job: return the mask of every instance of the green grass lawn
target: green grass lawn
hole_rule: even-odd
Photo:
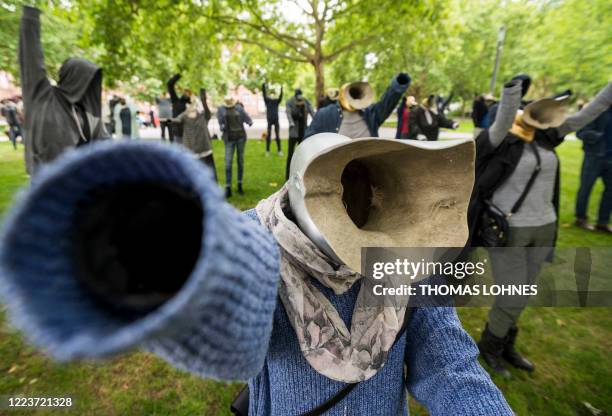
[[[145,414],[168,415],[229,415],[228,407],[241,385],[204,380],[174,369],[156,357],[145,353],[134,353],[103,363],[56,364],[27,345],[21,336],[3,321],[3,311],[0,305],[0,395],[15,394],[30,396],[72,396],[76,402],[76,409],[56,413],[84,415],[140,415]],[[537,371],[531,375],[514,371],[512,381],[494,379],[518,415],[569,415],[584,414],[584,401],[612,415],[612,314],[610,309],[530,308],[522,315],[519,347],[537,364]],[[559,246],[612,246],[612,237],[580,230],[572,226],[574,199],[581,159],[580,142],[567,142],[559,150],[562,161],[562,199],[559,240]],[[257,201],[279,188],[284,181],[285,157],[264,157],[264,144],[260,141],[248,141],[246,152],[245,195],[232,198],[231,202],[241,209],[253,207]],[[0,143],[0,213],[6,209],[18,188],[26,183],[21,152],[15,152],[9,143]],[[458,311],[466,330],[477,338],[486,320],[487,308],[465,308]],[[214,151],[220,182],[224,181],[222,142],[215,141]],[[597,184],[589,216],[594,217],[602,187]],[[413,415],[426,415],[426,411],[411,399],[410,407]],[[28,414],[32,412],[8,412],[0,410],[0,414]]]

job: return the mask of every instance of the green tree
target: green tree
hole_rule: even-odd
[[[0,0],[0,69],[11,73],[18,79],[19,74],[18,57],[19,28],[23,4],[33,5],[42,9],[41,22],[41,39],[45,55],[45,62],[50,77],[56,78],[60,67],[63,61],[72,56],[81,56],[89,58],[95,53],[95,48],[85,50],[80,43],[81,29],[79,22],[75,17],[74,10],[65,4],[60,4],[39,0],[34,1],[12,0]]]

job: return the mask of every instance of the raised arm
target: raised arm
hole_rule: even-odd
[[[263,97],[265,102],[267,102],[268,98],[267,94],[266,83],[264,83],[266,82],[262,83],[262,91]]]
[[[209,107],[208,108],[206,88],[201,88],[200,91],[200,99],[202,103],[204,110],[204,115],[206,120],[210,120],[212,117],[212,113]]]
[[[578,130],[592,121],[600,115],[605,110],[612,105],[612,82],[609,82],[607,86],[602,89],[593,100],[586,105],[579,111],[567,117],[563,124],[557,128],[557,130],[560,136],[564,136],[574,131]]]
[[[454,95],[454,91],[451,91],[448,97],[442,104],[441,109],[440,107],[440,112],[443,114],[450,103]]]
[[[424,307],[414,309],[407,331],[409,335],[406,353],[406,360],[408,368],[408,389],[415,399],[426,406],[431,416],[448,415],[512,416],[513,413],[500,391],[492,381],[490,377],[478,362],[478,350],[472,339],[462,328],[454,308],[450,307]]]
[[[25,107],[28,108],[36,93],[42,92],[51,85],[47,77],[43,51],[41,43],[40,18],[40,10],[32,7],[24,6],[20,27],[19,50],[20,78],[21,76],[22,93]]]
[[[283,94],[283,86],[281,86],[281,88],[279,98],[279,103],[282,102]]]
[[[266,229],[225,202],[211,174],[189,153],[179,147],[124,141],[120,143],[99,142],[78,151],[67,152],[45,170],[10,213],[0,238],[0,294],[15,324],[23,330],[31,341],[57,359],[103,358],[142,346],[158,354],[175,366],[203,376],[225,379],[246,379],[257,374],[263,366],[271,333],[279,280],[278,249],[273,238]],[[181,246],[169,255],[156,248],[167,237],[180,238]],[[59,211],[48,211],[52,205]]]
[[[489,140],[493,148],[497,148],[506,136],[508,131],[512,126],[517,112],[520,107],[521,101],[521,92],[522,84],[520,80],[514,80],[505,84],[494,122],[489,128]]]
[[[378,126],[382,125],[384,122],[394,110],[402,96],[408,88],[410,84],[410,78],[408,74],[404,73],[401,73],[393,79],[390,86],[387,89],[379,101],[366,109],[366,111],[373,114],[375,122]]]
[[[178,96],[176,92],[175,86],[178,81],[181,77],[181,75],[176,73],[173,77],[168,80],[167,85],[167,89],[170,96],[171,100],[173,103],[177,101],[178,100]]]

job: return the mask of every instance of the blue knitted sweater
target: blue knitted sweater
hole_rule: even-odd
[[[10,212],[0,237],[0,291],[13,321],[33,342],[59,360],[107,357],[140,346],[157,354],[176,367],[209,378],[250,381],[250,415],[297,415],[313,409],[338,391],[344,385],[316,373],[302,356],[296,337],[276,293],[279,280],[278,249],[270,233],[260,225],[253,210],[242,214],[225,202],[209,171],[189,154],[175,146],[124,142],[99,144],[84,150],[70,152],[41,171]],[[101,186],[152,181],[182,187],[199,195],[203,209],[203,231],[200,257],[189,279],[174,297],[155,310],[142,316],[127,318],[111,313],[92,300],[75,279],[69,238],[79,202],[87,192]],[[403,374],[404,361],[408,368],[408,391],[434,415],[512,415],[511,410],[500,392],[477,361],[478,352],[473,341],[461,327],[454,308],[415,308],[405,333],[391,349],[385,365],[373,378],[361,383],[327,414],[334,415],[404,415],[408,413]],[[339,296],[319,285],[349,327],[359,283],[345,294]]]

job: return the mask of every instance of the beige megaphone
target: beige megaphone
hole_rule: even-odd
[[[540,129],[544,129],[558,127],[564,122],[568,103],[571,93],[567,93],[553,98],[543,98],[532,102],[524,108],[522,116],[522,121],[528,125]]]
[[[369,82],[359,81],[343,85],[340,90],[339,99],[341,106],[348,111],[356,111],[365,109],[374,102],[374,92]]]
[[[330,257],[354,270],[360,270],[361,247],[463,247],[468,238],[467,209],[474,181],[474,142],[470,139],[433,142],[404,141],[376,138],[351,139],[334,133],[322,133],[308,138],[298,148],[291,161],[291,173],[288,183],[291,208],[302,231],[324,252]]]

